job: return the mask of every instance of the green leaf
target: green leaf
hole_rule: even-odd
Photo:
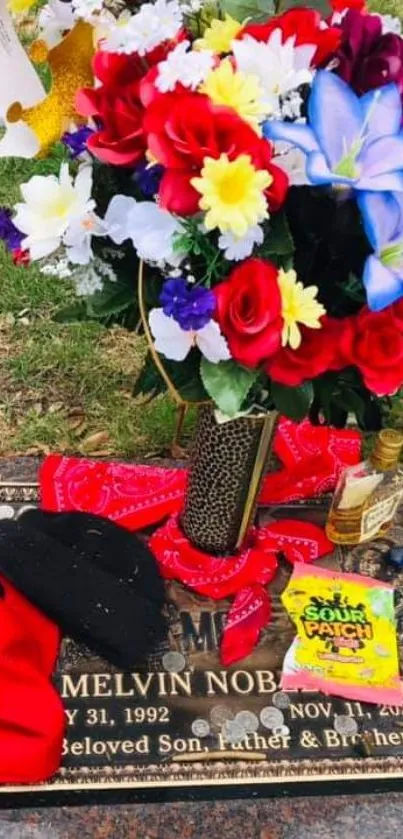
[[[275,13],[275,5],[273,0],[221,0],[221,6],[223,11],[242,23],[247,18],[255,22],[263,21]]]
[[[132,305],[134,301],[134,289],[125,282],[119,281],[113,282],[106,280],[101,291],[97,292],[89,298],[89,309],[95,317],[102,318],[117,314]]]
[[[291,255],[294,251],[294,243],[286,216],[284,212],[279,212],[272,216],[265,231],[265,237],[263,245],[259,249],[259,256],[266,257],[280,256],[283,257]]]
[[[161,361],[169,377],[180,395],[185,401],[192,402],[204,401],[209,398],[203,386],[198,368],[199,354],[197,350],[193,350],[183,362],[170,361],[161,356]],[[133,389],[133,396],[148,395],[152,398],[167,391],[167,385],[154,363],[151,354],[148,354],[143,367]]]
[[[271,384],[271,394],[276,407],[279,413],[295,421],[301,420],[308,414],[313,398],[313,387],[311,382],[307,382],[297,387],[289,387],[273,381]]]
[[[61,323],[71,323],[80,321],[84,321],[89,319],[87,304],[85,300],[80,300],[58,310],[53,317],[54,321]]]
[[[257,371],[245,369],[232,360],[220,362],[216,364],[210,362],[204,357],[201,362],[200,370],[202,381],[207,392],[221,411],[229,417],[233,417],[239,412],[248,393],[258,375]]]

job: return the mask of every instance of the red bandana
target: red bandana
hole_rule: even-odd
[[[52,455],[45,459],[40,474],[42,508],[49,511],[62,512],[77,510],[104,516],[130,530],[142,529],[171,516],[168,522],[153,534],[150,543],[165,578],[178,580],[199,594],[215,599],[235,596],[224,633],[221,650],[222,662],[227,663],[240,659],[251,652],[263,627],[270,618],[270,606],[268,596],[263,588],[273,579],[277,568],[277,555],[282,554],[291,564],[296,561],[311,562],[331,551],[333,547],[320,527],[302,521],[284,520],[252,532],[245,549],[233,557],[218,558],[202,553],[192,546],[179,528],[176,517],[182,507],[186,483],[187,470],[104,462]],[[264,505],[284,503],[316,496],[333,489],[343,468],[360,460],[361,435],[355,430],[340,431],[323,426],[313,426],[307,421],[297,424],[281,417],[274,441],[274,449],[284,468],[265,477],[259,502]]]
[[[279,553],[289,562],[311,562],[332,551],[333,546],[321,528],[311,523],[287,519],[251,531],[248,545],[233,557],[212,557],[196,549],[188,540],[180,529],[176,518],[172,517],[151,536],[149,545],[155,555],[164,579],[176,579],[199,594],[218,600],[235,595],[225,628],[221,646],[221,659],[223,664],[232,663],[250,654],[257,642],[261,631],[267,624],[271,615],[270,599],[264,587],[274,579],[277,570]]]

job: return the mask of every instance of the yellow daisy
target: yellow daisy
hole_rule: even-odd
[[[224,233],[230,231],[238,238],[244,237],[248,229],[268,217],[267,203],[263,191],[272,183],[272,177],[267,171],[254,169],[249,155],[241,155],[233,161],[229,161],[227,154],[222,154],[219,159],[205,158],[201,177],[193,178],[191,182],[193,186],[202,196],[199,203],[200,210],[206,210],[205,225],[209,231],[217,227]]]
[[[8,8],[12,13],[17,15],[22,14],[28,11],[34,4],[36,0],[8,0],[7,4]]]
[[[210,72],[201,88],[201,92],[207,94],[216,105],[223,105],[233,108],[243,119],[251,124],[255,130],[259,132],[259,122],[264,116],[262,101],[263,92],[258,77],[253,74],[246,74],[234,69],[231,61],[228,57],[222,61],[218,67]]]
[[[297,349],[301,342],[301,334],[298,324],[302,324],[312,329],[321,329],[320,319],[326,312],[325,307],[315,299],[319,289],[315,286],[304,287],[302,283],[298,281],[296,272],[292,270],[286,272],[280,268],[278,280],[282,301],[282,315],[284,322],[282,333],[282,346],[289,344],[292,349]]]
[[[194,48],[198,50],[211,50],[217,54],[229,52],[231,49],[231,43],[244,26],[228,15],[225,15],[225,20],[213,19],[209,27],[205,30],[202,38],[195,41]]]

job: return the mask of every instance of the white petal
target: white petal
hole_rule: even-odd
[[[130,197],[118,194],[112,198],[108,206],[104,219],[105,227],[109,236],[116,244],[120,245],[124,241],[129,238],[130,234],[128,228],[131,212],[136,205],[135,199]]]
[[[190,331],[184,331],[174,319],[165,315],[161,308],[151,310],[149,317],[149,323],[151,331],[155,340],[155,349],[169,359],[177,361],[183,361],[187,356],[194,342],[194,332]]]
[[[12,123],[6,123],[6,131],[3,137],[0,141],[0,157],[18,157],[26,159],[33,159],[40,150],[40,145],[39,140],[35,133],[23,122]]]
[[[45,257],[57,250],[60,244],[60,238],[52,238],[35,241],[31,241],[29,236],[27,238],[22,241],[22,247],[29,250],[31,259],[34,261]]]
[[[91,198],[92,182],[92,165],[87,163],[81,166],[75,180],[75,188],[77,192],[78,196],[83,203],[87,202]]]
[[[66,249],[69,261],[74,264],[87,265],[91,260],[93,256],[91,245],[91,237],[86,237],[85,239],[71,246]]]
[[[215,321],[211,320],[208,324],[196,333],[196,342],[201,352],[210,362],[215,363],[222,361],[229,360],[231,356],[229,350],[226,340],[221,333],[218,325]]]

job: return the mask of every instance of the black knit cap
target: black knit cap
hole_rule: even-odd
[[[122,669],[130,669],[138,665],[163,639],[166,633],[166,623],[162,613],[164,598],[164,585],[153,556],[144,543],[135,535],[105,519],[85,513],[67,513],[53,514],[29,509],[16,521],[0,521],[0,571],[34,604],[59,625],[63,633],[80,642]]]

